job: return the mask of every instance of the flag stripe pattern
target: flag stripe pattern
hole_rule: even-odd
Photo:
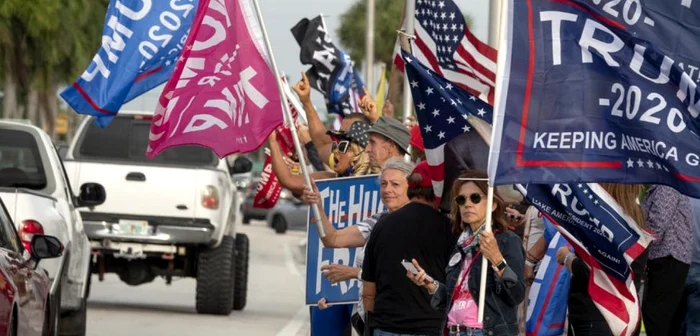
[[[457,136],[466,132],[472,131],[466,120],[467,115],[474,114],[491,124],[490,106],[475,96],[457,87],[418,61],[411,55],[402,51],[405,62],[405,69],[407,74],[424,143],[426,158],[431,174],[434,192],[439,202],[444,192],[444,179],[445,175],[444,166],[444,149],[447,142]]]
[[[497,51],[473,35],[468,28],[461,10],[454,0],[416,0],[415,19],[415,46],[413,53],[416,59],[430,67],[433,71],[474,95],[492,104],[494,99],[496,70]],[[404,66],[400,53],[400,47],[397,39],[394,50],[394,64],[403,72]],[[406,28],[404,23],[402,29]]]

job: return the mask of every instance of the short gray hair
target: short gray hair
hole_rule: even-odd
[[[412,173],[416,165],[410,162],[406,162],[403,158],[403,156],[400,157],[395,157],[389,158],[386,162],[384,166],[381,170],[380,174],[383,174],[387,170],[391,169],[393,170],[397,170],[403,173],[407,177]]]

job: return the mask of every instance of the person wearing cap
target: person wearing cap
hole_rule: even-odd
[[[381,218],[376,225],[364,250],[364,259],[361,276],[363,281],[362,299],[366,313],[365,318],[366,326],[375,336],[398,335],[441,335],[440,329],[443,315],[431,307],[431,297],[423,290],[412,284],[405,274],[406,270],[401,264],[403,260],[417,259],[436,280],[444,282],[447,260],[456,240],[447,217],[438,212],[427,163],[423,161],[417,165],[408,179],[408,195],[411,202]]]
[[[312,142],[316,149],[322,162],[328,163],[332,160],[333,148],[332,146],[333,140],[327,133],[325,125],[321,120],[310,98],[311,92],[311,86],[305,72],[301,71],[302,78],[293,88],[297,94],[305,110]],[[343,117],[340,126],[340,131],[347,131],[355,121],[362,121],[368,124],[374,121],[364,113],[352,113]]]
[[[432,297],[431,304],[442,316],[439,332],[452,336],[461,335],[483,336],[490,335],[519,335],[517,307],[525,299],[525,286],[523,274],[524,262],[524,253],[521,240],[516,234],[506,228],[507,224],[504,215],[504,204],[497,190],[494,194],[491,232],[484,230],[487,211],[486,196],[487,191],[486,172],[472,170],[464,172],[452,185],[452,231],[459,236],[451,256],[447,257],[446,281],[440,280],[429,267],[421,267],[425,263],[416,257],[412,262],[419,273],[407,272],[405,275],[418,286],[427,288],[425,292]],[[480,292],[482,261],[482,254],[488,262],[484,317],[482,322],[478,322],[478,304]]]
[[[367,130],[371,127],[366,123],[362,121],[355,121],[346,132],[327,132],[334,135],[338,140],[332,143],[334,162],[333,172],[315,172],[310,174],[313,179],[317,179],[352,176],[359,176],[378,173],[380,168],[371,165],[368,153],[364,149],[368,142]],[[304,179],[302,175],[295,175],[291,173],[283,159],[283,154],[277,142],[275,132],[273,132],[268,139],[268,143],[270,150],[273,170],[281,185],[288,189],[295,195],[302,195],[306,187]]]
[[[409,152],[410,139],[411,137],[409,130],[404,126],[402,122],[396,119],[388,117],[380,117],[372,126],[368,131],[369,135],[369,142],[365,150],[369,155],[371,164],[382,166],[385,161],[392,157],[402,157]]]

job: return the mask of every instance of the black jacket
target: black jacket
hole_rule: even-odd
[[[506,231],[495,236],[501,253],[506,261],[507,266],[501,278],[496,277],[490,263],[488,263],[486,293],[483,325],[485,336],[519,336],[519,327],[517,317],[517,307],[525,299],[525,286],[523,274],[524,266],[524,252],[520,238],[512,232]],[[431,304],[435,309],[444,310],[443,331],[446,327],[447,320],[452,304],[452,295],[463,266],[465,255],[461,248],[456,247],[453,253],[460,253],[461,261],[452,266],[446,267],[446,284],[439,284],[437,290],[433,296]],[[469,273],[468,282],[468,287],[475,301],[479,302],[480,279],[482,266],[482,258],[477,258]]]

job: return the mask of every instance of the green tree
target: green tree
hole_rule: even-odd
[[[58,87],[71,82],[83,71],[99,46],[101,31],[108,0],[35,0],[31,1],[19,0],[2,0],[0,4],[0,66],[1,87],[5,94],[3,110],[3,116],[7,118],[28,118],[36,125],[43,126],[49,133],[53,133],[53,128],[58,108]]]
[[[405,0],[375,0],[375,61],[386,63],[387,69],[391,68],[394,47],[397,36],[397,31],[401,26],[401,20],[405,3]],[[355,62],[360,62],[364,61],[366,47],[365,43],[366,25],[366,0],[357,0],[340,18],[341,24],[336,33],[341,43]],[[467,26],[471,26],[472,20],[470,16],[465,14]]]

